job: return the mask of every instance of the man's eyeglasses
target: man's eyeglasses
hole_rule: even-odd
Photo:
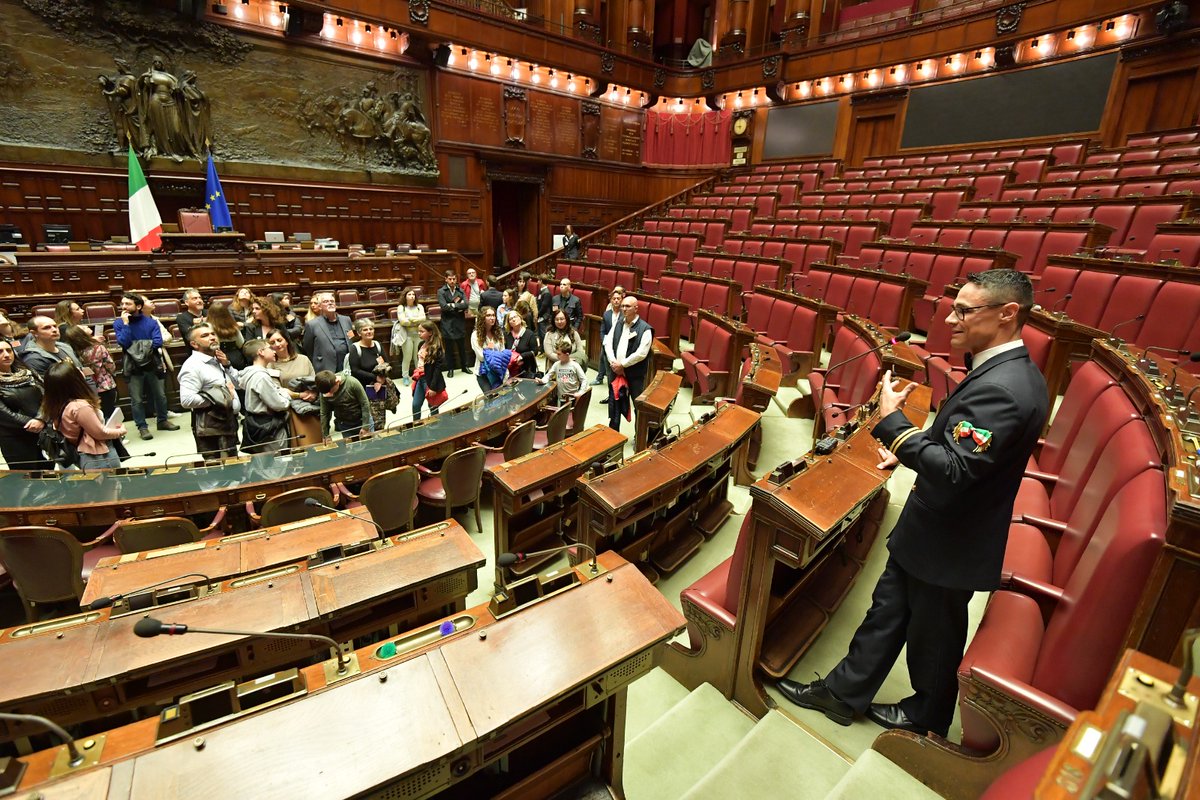
[[[976,311],[984,309],[1001,307],[1006,303],[994,303],[992,304],[986,304],[968,307],[953,305],[952,308],[955,315],[960,322],[965,320],[966,316]]]

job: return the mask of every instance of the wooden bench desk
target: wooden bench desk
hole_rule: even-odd
[[[364,507],[354,510],[360,520],[341,514],[325,514],[299,521],[241,534],[176,546],[103,558],[92,570],[81,601],[82,608],[100,597],[132,593],[139,589],[191,572],[202,574],[215,582],[296,560],[328,547],[347,545],[378,538],[378,531],[370,521],[370,512]]]
[[[605,425],[596,425],[571,437],[516,459],[488,468],[492,476],[495,554],[549,549],[565,544],[562,535],[566,527],[578,528],[578,497],[575,483],[597,462],[607,463],[621,454],[627,440],[625,436]],[[557,556],[548,555],[534,558],[508,568],[516,575],[524,575]],[[497,586],[504,585],[504,577],[497,566]]]
[[[579,479],[582,503],[581,535],[586,543],[598,550],[615,549],[646,572],[653,583],[661,572],[672,572],[713,535],[730,512],[728,477],[742,473],[748,439],[759,422],[759,414],[729,403],[703,417],[673,441],[635,455],[618,468],[597,477]]]
[[[477,586],[477,569],[484,564],[483,554],[457,522],[446,521],[406,534],[370,542],[362,551],[324,561],[303,559],[254,575],[200,586],[196,592],[164,597],[149,612],[164,619],[196,627],[322,634],[340,641],[395,632],[464,608],[467,595]],[[224,679],[238,680],[269,670],[307,663],[315,649],[313,643],[238,636],[204,635],[139,639],[132,628],[146,613],[119,606],[0,631],[0,710],[46,715],[65,725],[89,722],[161,703]],[[30,732],[0,724],[0,741]]]
[[[255,798],[349,798],[373,792],[418,800],[449,790],[453,797],[512,797],[541,800],[574,785],[623,797],[622,776],[627,685],[654,667],[656,648],[683,628],[683,618],[634,568],[610,552],[598,560],[603,571],[595,580],[580,566],[575,583],[500,620],[483,605],[446,620],[453,632],[439,636],[437,623],[353,653],[361,673],[330,684],[323,663],[284,675],[264,675],[252,684],[217,687],[218,710],[174,707],[164,717],[139,721],[94,737],[90,764],[55,772],[63,747],[52,747],[18,759],[26,771],[12,782],[20,797],[36,790],[47,798],[205,798],[238,796],[251,787]],[[268,687],[259,708],[239,708],[241,699],[254,704],[255,684]],[[387,648],[393,644],[401,653],[388,657]]]
[[[683,378],[676,373],[659,370],[648,383],[643,391],[634,401],[635,419],[635,450],[640,451],[645,449],[660,433],[675,401]]]

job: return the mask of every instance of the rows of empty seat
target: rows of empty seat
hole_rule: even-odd
[[[682,353],[684,381],[693,388],[693,401],[710,401],[719,396],[730,396],[736,391],[732,381],[741,375],[734,368],[741,363],[741,348],[735,326],[729,319],[702,310],[698,315],[695,325],[694,350]]]
[[[845,311],[871,320],[880,326],[896,330],[908,327],[915,299],[924,291],[926,283],[907,276],[825,265],[815,267],[807,274],[802,293]]]
[[[888,205],[884,206],[870,205],[824,206],[793,206],[779,209],[776,216],[780,221],[793,219],[808,222],[824,222],[828,223],[851,222],[878,222],[880,234],[895,238],[905,238],[914,223],[930,216],[930,207],[924,203],[915,203],[907,205]]]
[[[979,221],[1000,222],[1079,222],[1092,221],[1111,229],[1107,244],[1111,246],[1134,246],[1148,242],[1156,232],[1156,226],[1160,223],[1191,217],[1197,209],[1197,200],[1192,196],[1183,195],[1174,197],[1154,197],[1067,199],[1040,201],[1022,201],[991,203],[965,203],[958,209],[958,219],[965,222]]]
[[[700,310],[727,317],[740,316],[742,285],[734,281],[707,275],[668,272],[660,276],[657,294],[664,298],[680,302],[689,309],[688,319],[681,321],[682,327],[681,334],[697,344],[693,331],[693,323]]]
[[[1033,275],[1039,275],[1052,255],[1070,255],[1108,243],[1109,229],[1094,222],[1052,222],[1014,221],[1002,222],[989,220],[968,222],[920,222],[911,227],[907,240],[919,244],[935,244],[945,247],[967,247],[986,250],[991,249],[1006,251],[1014,255],[1014,268]]]
[[[841,253],[846,256],[856,257],[864,243],[877,240],[880,234],[880,224],[874,221],[848,222],[806,222],[795,220],[768,219],[756,219],[750,226],[749,236],[781,237],[811,240],[829,239],[838,242],[841,246]]]
[[[558,260],[555,270],[555,278],[559,280],[566,278],[575,283],[584,283],[601,287],[610,292],[617,284],[627,289],[637,289],[641,284],[641,270],[635,267],[577,261]]]
[[[761,345],[773,348],[778,356],[782,366],[785,383],[793,385],[799,377],[808,373],[817,362],[825,337],[824,323],[820,311],[820,302],[791,293],[759,287],[744,296],[746,326],[756,333],[756,340]]]

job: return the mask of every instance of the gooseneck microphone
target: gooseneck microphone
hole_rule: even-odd
[[[497,565],[502,568],[525,562],[531,559],[564,551],[576,546],[591,552],[592,557],[589,566],[591,574],[598,574],[597,556],[596,551],[590,546],[581,542],[574,542],[570,544],[538,551],[513,553],[509,552],[500,554],[497,558]]]
[[[150,607],[153,603],[135,604],[136,598],[149,590],[168,585],[174,585],[185,578],[198,577],[203,579],[206,584],[212,582],[208,576],[198,573],[188,573],[140,588],[109,596],[98,597],[86,606],[87,611],[99,610],[110,607],[119,600],[130,598],[130,609],[135,611]]]
[[[386,534],[380,525],[372,519],[368,519],[348,512],[348,511],[325,505],[314,498],[305,498],[304,505],[311,507],[317,507],[363,522],[368,522],[376,527],[379,533],[380,538],[386,538]]]
[[[1073,293],[1068,292],[1055,303],[1051,308],[1051,313],[1059,312],[1061,307],[1073,297]]]
[[[153,617],[147,617],[138,621],[133,627],[134,635],[143,638],[153,638],[159,635],[182,635],[188,633],[196,633],[277,638],[316,641],[329,644],[337,654],[338,664],[337,675],[346,675],[350,659],[333,638],[317,634],[307,634],[199,628],[177,623],[165,623]]]
[[[896,343],[909,340],[912,336],[911,332],[904,331],[897,334],[889,340],[867,350],[845,359],[837,364],[826,369],[825,372],[826,376],[832,374],[834,370],[838,369],[847,364],[873,353],[879,352]]]
[[[78,767],[84,763],[84,758],[75,745],[75,740],[61,726],[47,718],[35,715],[12,713],[0,713],[0,721],[32,724],[42,726],[60,738],[66,746],[69,758],[69,766]]]
[[[1132,318],[1119,323],[1113,327],[1110,333],[1109,341],[1119,348],[1124,342],[1115,334],[1120,328],[1145,319],[1146,315],[1144,312]]]

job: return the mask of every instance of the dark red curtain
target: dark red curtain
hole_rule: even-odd
[[[731,111],[712,112],[668,113],[649,111],[646,115],[643,163],[654,165],[687,166],[710,166],[728,164],[730,156],[730,135]]]

